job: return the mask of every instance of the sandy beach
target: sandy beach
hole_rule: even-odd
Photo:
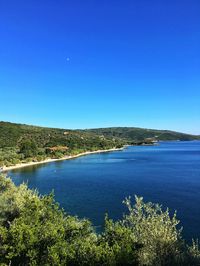
[[[51,158],[38,162],[34,162],[22,163],[7,167],[3,167],[3,170],[2,168],[1,172],[5,172],[16,169],[30,166],[35,165],[47,163],[58,161],[65,160],[73,159],[79,157],[91,154],[100,153],[116,151],[119,151],[124,149],[124,147],[122,148],[114,148],[105,150],[89,151],[85,152],[75,155],[67,156],[57,159],[49,159]]]

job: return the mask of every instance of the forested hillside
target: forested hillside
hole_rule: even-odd
[[[137,144],[137,145],[145,143],[150,144],[155,140],[189,140],[200,139],[200,137],[166,130],[158,130],[135,128],[122,127],[112,128],[105,128],[82,130],[78,130],[62,129],[42,127],[11,123],[7,122],[0,122],[0,166],[10,166],[22,162],[41,161],[47,158],[60,158],[67,155],[75,155],[83,152],[108,149],[113,148],[119,148],[127,144]]]
[[[167,130],[162,130],[148,129],[132,127],[113,127],[109,128],[103,128],[89,129],[85,131],[97,134],[103,136],[107,137],[111,137],[123,139],[125,140],[134,142],[146,140],[144,139],[148,138],[152,138],[156,140],[166,141],[169,140],[182,140],[180,141],[187,140],[191,140],[200,139],[200,136],[193,135]]]
[[[16,164],[20,162],[39,161],[43,160],[48,157],[53,158],[60,158],[66,155],[75,155],[82,152],[100,150],[114,148],[118,148],[123,146],[124,142],[120,140],[116,140],[110,137],[105,138],[96,134],[92,132],[82,132],[74,130],[63,129],[49,128],[33,126],[4,122],[0,122],[0,166],[4,165],[8,166]]]

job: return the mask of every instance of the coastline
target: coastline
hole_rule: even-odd
[[[103,150],[91,151],[89,151],[77,154],[78,155],[73,155],[67,156],[57,159],[46,159],[42,161],[37,162],[33,162],[23,163],[17,164],[12,166],[4,167],[3,168],[1,171],[1,173],[16,169],[21,168],[22,168],[34,165],[49,163],[58,161],[67,160],[73,159],[76,158],[87,155],[99,153],[103,153],[107,152],[118,151],[122,150],[126,147],[125,146],[121,148],[115,148]]]

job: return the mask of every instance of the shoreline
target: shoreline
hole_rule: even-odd
[[[1,173],[20,168],[22,168],[34,165],[49,163],[58,161],[67,160],[73,159],[76,158],[87,155],[99,153],[102,153],[116,151],[124,150],[126,148],[125,146],[121,148],[115,148],[103,150],[91,151],[89,151],[77,154],[78,155],[71,155],[56,159],[46,159],[42,161],[38,162],[33,162],[23,163],[17,164],[12,166],[4,167],[3,168],[0,172]]]

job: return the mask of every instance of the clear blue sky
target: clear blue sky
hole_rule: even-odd
[[[83,128],[117,126],[132,126],[169,129],[200,134],[200,0],[76,0],[0,0],[0,120],[56,127],[71,128]]]

